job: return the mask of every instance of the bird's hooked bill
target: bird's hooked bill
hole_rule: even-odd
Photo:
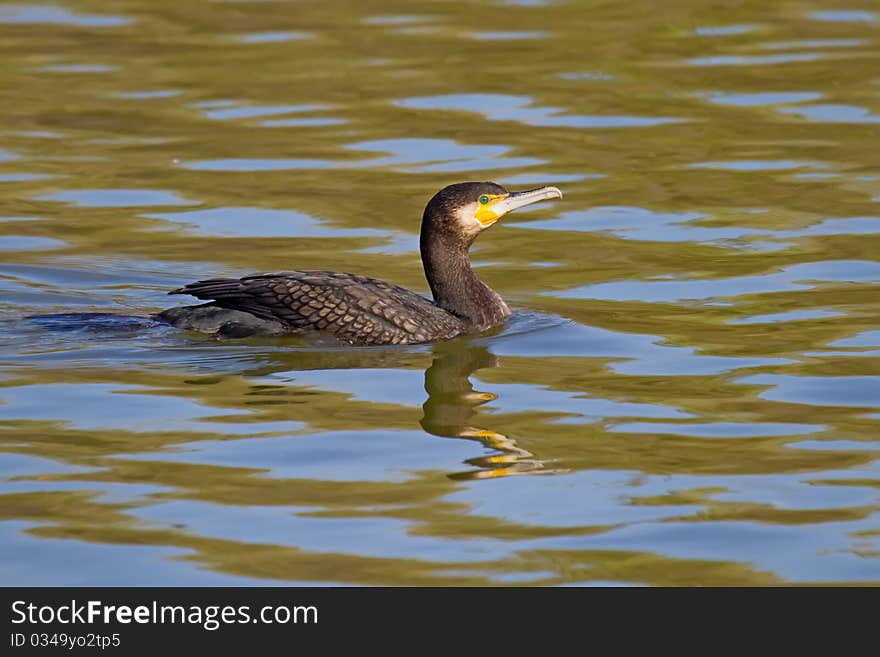
[[[563,197],[561,190],[553,186],[548,186],[519,192],[512,192],[498,205],[504,205],[508,212],[524,206],[529,205],[544,200]]]

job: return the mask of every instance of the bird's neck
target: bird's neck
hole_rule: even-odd
[[[510,309],[500,296],[478,278],[471,267],[468,255],[468,245],[453,237],[441,235],[423,234],[421,240],[421,254],[426,277],[431,289],[435,303],[440,307],[461,318],[479,330],[497,325],[511,314]]]

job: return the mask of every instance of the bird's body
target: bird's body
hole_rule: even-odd
[[[461,319],[444,310],[424,297],[399,286],[380,280],[352,274],[323,271],[285,271],[253,275],[238,279],[212,279],[190,284],[171,293],[192,295],[198,298],[215,300],[210,304],[194,307],[201,309],[214,307],[252,314],[258,321],[207,311],[213,320],[220,320],[215,329],[226,336],[256,332],[273,334],[315,330],[328,332],[340,340],[356,344],[404,344],[451,338],[463,332],[465,327]],[[175,317],[176,308],[159,314],[158,318],[186,328],[200,328],[192,322],[203,322],[206,316],[204,311]]]
[[[210,302],[202,305],[172,308],[156,315],[156,319],[183,328],[236,337],[255,334],[281,334],[321,330],[347,343],[367,345],[420,343],[452,338],[460,334],[481,332],[502,323],[510,314],[510,309],[500,296],[477,278],[470,266],[467,252],[476,235],[515,208],[548,198],[561,197],[561,192],[552,186],[513,194],[493,183],[461,183],[441,189],[429,202],[423,217],[420,247],[425,274],[433,294],[433,301],[399,286],[381,280],[353,274],[324,271],[286,271],[256,274],[238,279],[226,278],[202,280],[174,290],[169,294],[188,294]]]

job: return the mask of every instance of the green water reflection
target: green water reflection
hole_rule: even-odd
[[[0,131],[0,549],[0,582],[31,584],[244,584],[256,582],[344,584],[747,584],[880,582],[880,331],[880,155],[880,11],[869,2],[706,3],[494,2],[195,2],[69,0],[59,3],[0,2],[0,85],[10,92]],[[426,292],[418,256],[418,222],[425,202],[440,186],[467,179],[493,179],[514,189],[550,183],[564,189],[565,200],[511,215],[481,238],[472,254],[480,275],[518,310],[510,325],[492,335],[415,348],[335,350],[299,340],[225,341],[135,325],[119,331],[53,331],[21,318],[36,313],[97,311],[142,314],[172,305],[165,292],[197,278],[296,268],[352,270]]]

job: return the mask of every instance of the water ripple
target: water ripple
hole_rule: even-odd
[[[720,105],[729,105],[743,107],[758,107],[797,103],[817,100],[823,97],[823,94],[816,92],[765,92],[737,93],[717,91],[700,95],[713,103]]]
[[[33,200],[61,202],[83,207],[129,207],[175,205],[199,205],[198,201],[189,200],[172,191],[164,190],[134,189],[78,189],[76,190],[64,190],[50,194],[35,196]]]
[[[733,36],[751,33],[758,28],[754,25],[744,24],[742,25],[731,25],[709,26],[699,27],[694,29],[693,33],[698,36],[716,37],[717,36]]]
[[[880,115],[875,114],[864,108],[845,104],[818,104],[804,106],[779,108],[779,112],[798,116],[807,120],[818,122],[839,123],[870,124],[880,123]]]
[[[477,40],[495,41],[502,40],[527,40],[547,38],[548,34],[544,32],[535,31],[482,31],[473,33],[469,36]]]
[[[758,394],[763,399],[798,404],[806,404],[818,406],[842,406],[875,408],[880,404],[880,378],[868,376],[843,376],[831,377],[809,376],[796,376],[777,374],[757,374],[737,379],[740,384],[767,386],[767,390]]]
[[[74,12],[60,7],[44,5],[20,5],[13,4],[0,6],[0,24],[52,24],[85,27],[107,28],[128,25],[133,22],[133,18],[117,15],[87,14]]]
[[[819,21],[830,22],[876,22],[878,19],[878,14],[869,11],[849,10],[835,10],[833,11],[815,11],[808,14],[808,18]]]
[[[0,419],[5,421],[38,420],[62,421],[71,429],[95,430],[108,428],[134,432],[155,432],[155,418],[161,418],[163,431],[187,431],[235,435],[297,431],[303,424],[297,422],[229,422],[242,414],[240,410],[209,408],[188,399],[155,393],[146,387],[98,383],[76,383],[72,384],[39,384],[1,388],[0,397],[5,403],[0,409]],[[49,398],[56,399],[56,403],[47,406],[43,400]]]
[[[818,282],[853,282],[880,283],[880,263],[865,261],[826,261],[797,264],[786,267],[777,272],[718,279],[623,281],[587,285],[551,294],[564,298],[582,298],[641,301],[657,303],[691,300],[705,300],[774,292],[813,289]]]
[[[641,423],[622,423],[609,425],[608,430],[614,432],[641,434],[669,434],[711,438],[757,438],[779,436],[791,436],[818,432],[827,428],[821,425],[815,425],[788,423],[734,422],[696,423]]]
[[[336,168],[345,169],[390,168],[408,172],[444,172],[527,167],[545,164],[545,159],[506,156],[511,147],[500,145],[477,145],[463,144],[450,140],[436,139],[402,138],[359,142],[348,144],[347,148],[354,151],[374,153],[387,152],[389,156],[355,160],[284,159],[280,158],[252,159],[235,158],[186,162],[182,167],[195,170],[226,171],[269,171]]]
[[[272,32],[258,32],[241,35],[239,39],[242,43],[251,44],[276,43],[310,38],[312,35],[306,32],[288,31],[274,31]]]
[[[410,109],[458,111],[466,111],[480,113],[490,120],[499,121],[514,121],[537,127],[609,128],[646,127],[682,122],[683,118],[646,116],[604,115],[578,115],[564,114],[564,109],[553,107],[535,107],[530,97],[499,94],[451,94],[446,95],[411,98],[395,101],[396,105]]]
[[[689,59],[685,62],[696,67],[729,66],[754,66],[808,62],[816,61],[822,59],[823,55],[819,53],[791,53],[776,55],[722,55],[699,57]]]
[[[194,107],[200,108],[209,119],[223,121],[227,120],[257,118],[282,114],[301,113],[322,110],[325,106],[314,104],[266,106],[244,104],[234,101],[210,101],[212,102],[198,104]]]
[[[329,226],[315,217],[291,210],[272,209],[249,207],[223,207],[179,212],[144,214],[145,218],[156,219],[182,226],[190,233],[215,237],[303,237],[316,238],[339,237],[366,237],[389,238],[393,234],[389,231],[366,228],[346,228]]]

